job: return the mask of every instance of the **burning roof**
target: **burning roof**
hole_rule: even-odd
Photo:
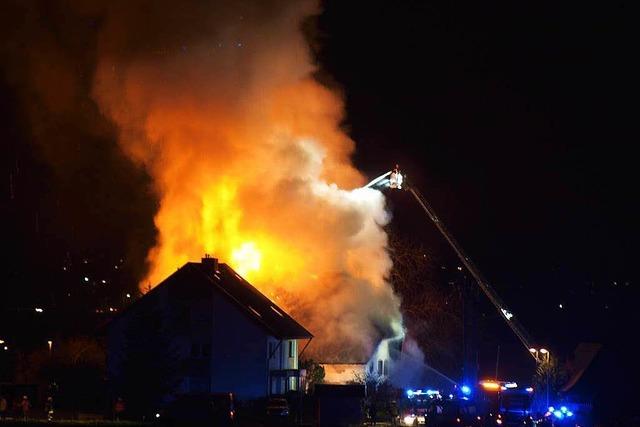
[[[244,279],[230,267],[225,264],[219,264],[219,269],[214,272],[204,263],[195,263],[189,262],[183,268],[194,271],[194,278],[198,277],[211,283],[218,290],[247,312],[254,319],[263,326],[275,337],[281,339],[310,339],[314,336],[283,310]]]
[[[166,278],[148,293],[121,312],[116,317],[120,316],[129,311],[131,307],[144,303],[146,296],[167,287],[171,287],[177,290],[184,289],[188,286],[210,286],[219,294],[228,299],[269,332],[269,334],[279,339],[312,339],[313,335],[283,310],[244,279],[230,267],[225,264],[211,264],[204,262],[207,258],[202,263],[190,262],[185,264],[175,272]]]

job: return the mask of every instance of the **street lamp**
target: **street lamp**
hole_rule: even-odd
[[[549,405],[549,401],[550,383],[549,385],[550,370],[551,366],[550,365],[550,353],[547,349],[543,348],[540,348],[540,353],[544,355],[546,364],[545,370],[546,376],[546,404],[547,408]]]
[[[545,358],[548,363],[550,356],[550,355],[549,351],[547,349],[543,348],[541,348],[540,351],[541,354],[545,355]]]
[[[550,353],[547,349],[543,348],[537,349],[533,347],[529,349],[530,353],[534,356],[537,364],[541,365],[546,364],[544,368],[546,383],[546,406],[549,407],[549,383],[550,377],[549,379],[550,373]],[[538,354],[542,354],[545,358],[540,358]]]

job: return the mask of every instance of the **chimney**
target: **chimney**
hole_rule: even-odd
[[[211,257],[209,254],[205,254],[203,258],[201,259],[201,263],[209,273],[215,273],[218,269],[218,259],[216,258]]]

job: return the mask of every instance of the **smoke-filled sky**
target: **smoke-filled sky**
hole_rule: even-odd
[[[98,58],[98,39],[106,18],[106,7],[95,2],[35,2],[7,1],[0,6],[0,55],[2,59],[1,100],[2,104],[3,196],[3,234],[13,249],[6,259],[6,301],[16,298],[11,304],[53,303],[52,292],[64,290],[55,276],[64,264],[88,259],[108,265],[122,258],[128,260],[125,270],[129,282],[145,273],[145,252],[156,240],[152,219],[158,204],[150,175],[130,161],[117,144],[118,127],[101,113],[92,95],[94,77]]]
[[[367,180],[350,162],[356,145],[340,126],[344,116],[341,96],[317,82],[308,40],[302,26],[319,11],[313,1],[252,1],[165,3],[141,1],[132,3],[108,2],[91,8],[81,3],[53,8],[55,29],[44,29],[41,37],[31,35],[30,28],[37,26],[42,7],[34,7],[25,34],[34,38],[38,48],[29,47],[28,76],[20,76],[38,102],[28,118],[47,162],[64,175],[65,163],[73,161],[74,152],[39,129],[44,115],[68,115],[69,121],[80,120],[79,102],[91,103],[90,115],[97,123],[81,123],[90,132],[100,132],[99,126],[107,127],[122,153],[131,161],[127,168],[146,174],[159,206],[152,219],[158,233],[147,257],[149,269],[139,285],[144,289],[157,285],[182,264],[208,253],[235,267],[247,279],[291,313],[317,337],[310,351],[323,359],[366,360],[381,337],[402,333],[399,302],[387,280],[391,267],[384,227],[389,218],[382,193],[372,189],[359,189]],[[80,39],[81,33],[66,34],[68,23],[88,25],[91,41]],[[67,52],[76,48],[89,64],[81,73]],[[94,142],[74,140],[74,144]]]
[[[337,184],[348,190],[364,179],[348,162],[350,149],[359,168],[372,178],[398,161],[421,188],[469,252],[534,335],[560,346],[567,341],[611,337],[613,307],[624,307],[634,283],[638,208],[633,147],[637,132],[633,118],[635,77],[632,15],[623,1],[604,4],[448,2],[326,1],[321,8],[306,3],[270,2],[243,3],[173,2],[5,1],[0,6],[0,129],[2,156],[3,235],[13,250],[4,258],[4,303],[11,296],[49,300],[49,273],[65,259],[90,255],[110,261],[124,256],[128,280],[120,286],[131,290],[148,275],[147,253],[153,247],[178,248],[180,240],[168,241],[161,230],[176,220],[160,204],[183,184],[170,180],[170,172],[188,171],[189,197],[227,183],[221,171],[242,171],[235,201],[257,209],[271,209],[280,227],[287,209],[260,205],[258,194],[288,179]],[[280,133],[275,146],[311,129],[323,133],[323,142],[306,137],[300,144],[284,144],[287,163],[277,161],[266,146],[255,147],[257,167],[243,168],[241,161],[219,163],[211,182],[200,181],[200,169],[163,163],[169,149],[204,166],[211,159],[237,159],[246,137],[273,133],[267,125],[290,115],[301,121],[296,129]],[[392,223],[429,246],[444,247],[411,202],[396,194]],[[287,89],[285,82],[314,72],[316,64],[342,86],[347,113],[343,116],[340,95],[303,79]],[[340,205],[348,201],[345,193],[328,191],[321,197],[314,193],[304,215],[319,215],[314,203]],[[246,241],[242,235],[236,257],[253,266],[262,241]],[[319,62],[310,61],[308,45],[298,31],[304,15],[320,13],[319,23],[305,23]],[[509,330],[492,329],[488,360],[495,357],[495,344],[508,342]],[[309,192],[309,186],[287,183],[274,194],[287,201],[296,191]],[[292,101],[312,91],[319,104],[296,104],[303,112],[290,110]],[[340,216],[314,223],[314,227],[338,223],[347,231],[354,225]],[[236,221],[252,229],[261,226],[256,216],[246,214]],[[217,158],[201,151],[206,138],[216,140]],[[334,115],[332,119],[302,122],[302,114]],[[255,187],[244,184],[262,173],[264,182]],[[232,257],[233,247],[215,247],[224,257]],[[238,116],[252,124],[236,133]],[[320,175],[313,167],[322,154],[326,149]],[[193,146],[175,142],[188,133]],[[348,135],[338,131],[341,120],[349,127]],[[206,112],[213,107],[216,120],[210,120]],[[185,218],[202,210],[182,212]],[[173,123],[183,123],[170,135]]]
[[[102,112],[118,126],[120,144],[124,152],[151,175],[159,198],[159,210],[155,217],[159,241],[149,255],[150,272],[141,285],[155,285],[181,265],[207,252],[224,260],[316,334],[312,350],[322,358],[366,359],[382,333],[400,333],[399,301],[386,280],[392,265],[386,251],[387,236],[381,228],[388,221],[382,194],[373,190],[354,190],[366,181],[349,161],[355,145],[339,127],[343,116],[341,98],[315,81],[308,43],[302,32],[302,23],[317,11],[313,2],[231,2],[213,4],[175,5],[156,14],[129,6],[109,10],[98,43],[98,60],[92,93]],[[137,30],[144,20],[145,31]]]

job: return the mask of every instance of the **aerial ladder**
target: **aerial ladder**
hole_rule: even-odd
[[[481,272],[437,215],[433,208],[419,190],[413,184],[409,185],[405,182],[405,179],[397,164],[394,169],[374,179],[364,187],[380,189],[388,188],[407,191],[413,196],[432,222],[447,241],[463,264],[475,280],[479,287],[497,310],[509,327],[525,347],[527,352],[538,361],[533,349],[531,336],[527,332]]]

